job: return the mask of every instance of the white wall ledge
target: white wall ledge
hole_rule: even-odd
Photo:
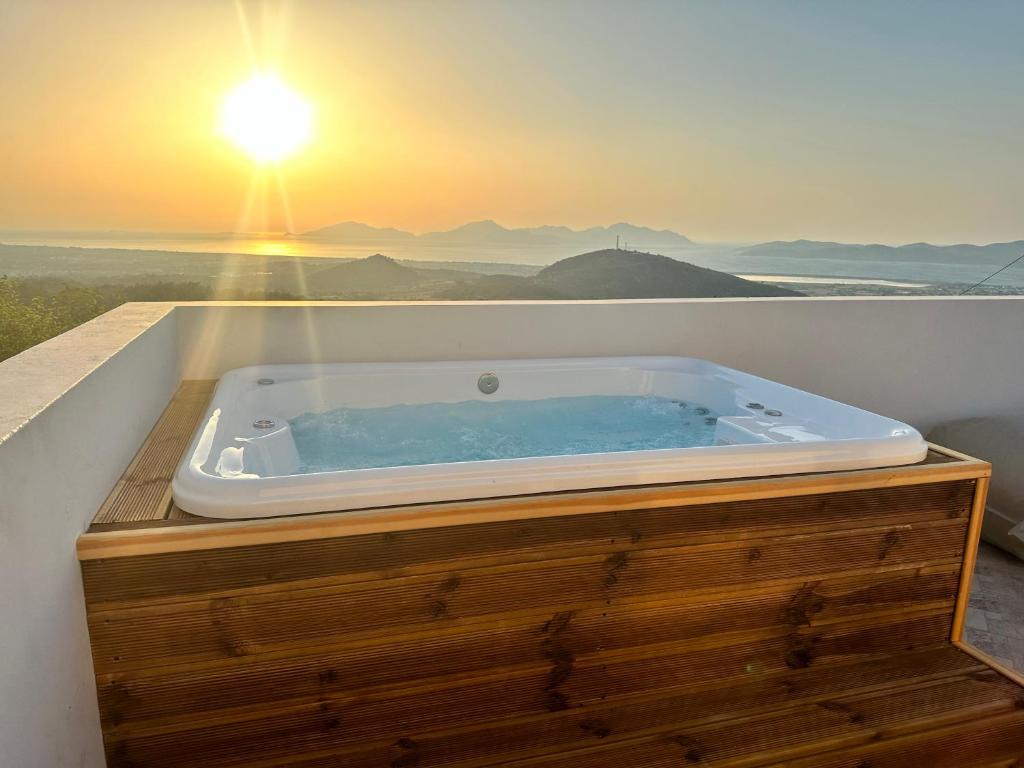
[[[0,444],[105,363],[131,342],[174,311],[174,303],[129,303],[0,363]]]

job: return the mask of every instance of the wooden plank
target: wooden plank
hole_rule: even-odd
[[[524,767],[562,766],[568,763],[579,768],[618,768],[623,765],[640,765],[646,768],[671,768],[691,764],[737,768],[741,766],[772,764],[796,765],[799,758],[815,755],[807,764],[822,765],[814,761],[825,751],[841,749],[845,752],[878,743],[880,735],[889,740],[904,735],[915,736],[944,725],[962,725],[966,721],[1018,713],[1018,689],[991,672],[852,695],[844,694],[823,701],[709,725],[682,724],[665,731],[611,746],[602,744],[570,752],[562,752],[516,763]],[[904,765],[931,766],[926,762],[914,762],[912,756],[904,754]]]
[[[962,554],[964,523],[956,519],[907,527],[892,527],[626,552],[614,550],[598,555],[470,569],[454,569],[448,573],[384,579],[308,589],[289,589],[255,593],[236,598],[220,598],[92,612],[89,619],[96,671],[102,673],[130,666],[246,655],[280,648],[318,645],[338,635],[373,627],[380,633],[390,632],[410,621],[434,622],[504,613],[527,604],[535,609],[563,610],[567,607],[655,595],[689,584],[708,590],[787,579],[806,579],[846,573],[898,570],[958,559]]]
[[[838,697],[893,689],[985,671],[983,665],[971,665],[971,659],[946,646],[864,662],[811,667],[737,681],[672,690],[641,698],[620,699],[590,707],[566,710],[533,717],[441,731],[408,733],[401,742],[382,741],[308,755],[307,759],[287,764],[293,768],[368,768],[403,761],[421,768],[465,768],[493,764],[494,745],[501,744],[503,762],[566,752],[595,744],[607,745],[672,728],[688,728],[727,721],[739,722],[748,717],[772,713],[803,704],[834,701]]]
[[[989,478],[980,478],[976,483],[974,500],[965,540],[963,565],[956,605],[954,611],[951,640],[955,642],[962,640],[968,607],[971,584],[976,564],[982,526],[985,510],[989,482]]]
[[[927,462],[939,463],[953,461],[975,463],[987,463],[980,459],[948,447],[928,442],[928,453],[925,460]]]
[[[678,507],[715,503],[833,493],[872,488],[891,488],[929,483],[973,479],[990,475],[991,469],[987,462],[925,463],[895,468],[656,486],[648,486],[421,505],[239,521],[221,521],[195,525],[167,526],[137,530],[88,532],[78,539],[77,556],[82,560],[275,543],[516,520],[527,520],[628,510]]]
[[[170,483],[184,450],[190,441],[209,400],[216,382],[210,381],[183,381],[144,443],[94,518],[93,523],[108,527],[129,523],[162,521],[166,516],[171,500]]]
[[[800,583],[743,595],[727,594],[703,600],[623,603],[556,612],[511,614],[474,627],[458,620],[418,631],[389,634],[386,645],[373,641],[373,634],[340,633],[336,647],[321,646],[298,655],[289,652],[231,657],[221,663],[151,666],[136,671],[100,675],[97,680],[101,712],[107,726],[158,717],[192,716],[195,712],[339,694],[357,688],[417,684],[429,679],[490,673],[495,669],[533,664],[552,669],[557,657],[576,660],[597,653],[614,653],[642,645],[695,641],[728,631],[737,643],[739,634],[774,629],[767,636],[787,636],[794,630],[877,620],[909,611],[948,612],[957,583],[956,565],[924,575],[917,570]]]
[[[932,768],[969,768],[996,760],[1024,759],[1024,708],[1018,706],[1015,712],[1001,715],[975,717],[940,728],[889,739],[883,734],[872,744],[851,749],[846,749],[805,759],[775,764],[792,768],[906,768],[917,766]]]
[[[85,561],[81,564],[87,599],[92,608],[122,601],[188,599],[189,595],[231,596],[239,590],[273,586],[279,583],[308,581],[310,585],[447,571],[456,562],[466,568],[608,552],[609,548],[624,552],[674,544],[707,543],[732,539],[853,529],[876,525],[918,524],[932,520],[967,519],[974,494],[974,480],[909,487],[705,505],[597,513],[586,517],[553,517],[529,521],[504,521],[475,525],[243,546],[211,552],[207,550],[163,553]]]
[[[172,502],[170,509],[167,516],[167,520],[179,524],[191,524],[208,523],[211,521],[207,518],[203,518],[186,512]]]
[[[534,716],[599,705],[623,696],[699,686],[713,689],[752,681],[751,669],[760,675],[882,658],[905,649],[934,647],[948,629],[948,615],[885,622],[869,627],[838,626],[734,645],[721,638],[717,647],[703,647],[698,643],[650,648],[646,655],[601,654],[574,663],[570,674],[552,679],[551,666],[497,670],[491,677],[455,678],[443,686],[409,686],[334,696],[327,694],[295,707],[253,711],[247,719],[220,720],[213,714],[133,728],[134,736],[114,730],[108,733],[111,752],[127,764],[154,766],[195,764],[216,765],[298,757],[306,751],[359,745],[367,741],[387,740],[393,743],[412,733],[503,721],[507,717]],[[794,658],[794,648],[813,647],[812,657]]]

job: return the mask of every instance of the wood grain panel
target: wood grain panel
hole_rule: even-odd
[[[963,521],[951,520],[910,527],[893,527],[638,551],[452,571],[445,574],[397,578],[320,588],[265,592],[234,598],[221,598],[93,612],[89,618],[96,670],[101,673],[128,667],[255,654],[287,647],[317,646],[337,636],[372,629],[382,634],[411,624],[433,623],[503,614],[525,606],[553,611],[659,594],[685,584],[702,590],[784,579],[803,579],[830,574],[904,568],[960,558],[965,534]]]
[[[805,668],[768,672],[733,682],[727,678],[714,683],[670,690],[651,696],[633,697],[584,708],[575,708],[534,717],[428,733],[409,732],[402,743],[388,742],[365,743],[288,764],[300,768],[363,768],[392,764],[396,759],[423,768],[488,765],[495,745],[500,743],[505,757],[512,760],[541,755],[562,755],[575,749],[613,743],[674,728],[690,727],[772,713],[793,705],[832,701],[837,695],[849,696],[982,672],[986,669],[947,646],[846,664],[814,665]]]
[[[288,651],[275,655],[261,654],[258,659],[235,657],[224,663],[189,664],[177,669],[150,667],[138,673],[117,673],[97,678],[101,708],[111,725],[160,716],[189,718],[195,710],[223,709],[279,700],[284,690],[294,699],[337,695],[346,691],[484,672],[497,668],[532,665],[550,671],[558,659],[574,661],[599,653],[609,654],[635,647],[639,636],[646,645],[702,640],[728,627],[730,632],[760,633],[759,637],[795,637],[791,633],[848,621],[868,622],[912,610],[948,613],[956,588],[956,566],[951,564],[926,574],[915,570],[787,585],[767,591],[688,602],[671,598],[664,601],[505,616],[497,627],[489,623],[474,627],[449,622],[443,628],[390,636],[385,648],[371,637],[345,636],[338,648],[319,647],[300,656]]]
[[[987,718],[1016,712],[1019,693],[1016,688],[991,671],[963,677],[887,689],[866,694],[842,695],[822,701],[750,717],[702,726],[686,724],[611,748],[604,746],[523,761],[522,766],[562,766],[568,762],[580,768],[619,768],[623,765],[639,765],[648,768],[670,768],[691,764],[734,767],[769,762],[792,764],[792,759],[821,752],[824,744],[834,749],[850,749],[878,742],[880,732],[889,739],[942,725],[962,723],[966,710],[974,717]]]
[[[583,523],[570,516],[283,543],[83,561],[81,566],[90,604],[127,600],[186,599],[192,594],[227,594],[234,590],[306,580],[335,582],[444,571],[454,563],[466,566],[521,562],[604,552],[611,548],[626,551],[694,543],[707,543],[790,533],[794,534],[968,518],[976,484],[973,480],[906,487],[672,508],[592,514]]]
[[[1008,714],[994,716],[984,712],[972,717],[969,713],[962,720],[940,728],[890,739],[883,734],[875,743],[853,749],[837,750],[811,758],[774,764],[780,768],[784,765],[793,768],[907,768],[912,765],[933,768],[966,768],[989,763],[995,758],[1013,761],[1024,759],[1024,708],[1018,704],[1016,711]]]
[[[713,686],[749,681],[753,669],[760,675],[883,657],[908,648],[936,646],[949,631],[948,615],[933,615],[863,627],[839,626],[747,642],[727,638],[673,646],[650,646],[620,655],[599,655],[560,666],[556,660],[540,668],[497,670],[491,675],[420,686],[393,687],[333,697],[323,695],[304,703],[249,714],[248,718],[211,716],[200,723],[195,718],[110,731],[118,755],[143,765],[188,765],[199,754],[203,765],[227,765],[290,757],[304,749],[325,749],[385,739],[392,742],[409,737],[411,733],[449,729],[598,705],[621,697],[698,685]],[[238,744],[246,745],[240,762]]]

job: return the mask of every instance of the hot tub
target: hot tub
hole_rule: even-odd
[[[922,461],[928,449],[920,434],[907,424],[706,361],[679,357],[628,357],[494,361],[253,366],[234,370],[223,376],[172,483],[177,506],[195,515],[220,518],[252,518],[610,487],[894,466]]]

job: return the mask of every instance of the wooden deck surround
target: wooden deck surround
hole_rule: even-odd
[[[188,516],[172,504],[168,483],[210,395],[210,382],[185,382],[78,544],[108,766],[154,767],[459,768],[502,765],[589,768],[786,765],[803,768],[1011,768],[1024,760],[1024,681],[960,642],[990,467],[986,463],[935,447],[924,462],[911,467],[571,493],[248,521],[212,521]]]

